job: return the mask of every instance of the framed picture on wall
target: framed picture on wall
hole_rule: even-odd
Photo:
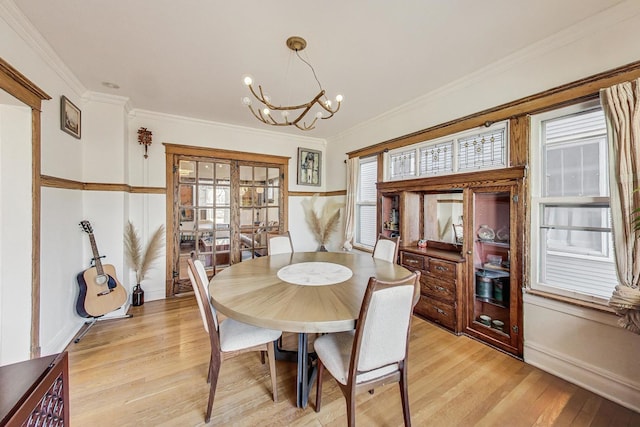
[[[67,98],[65,96],[61,96],[60,111],[60,121],[61,129],[78,139],[81,139],[81,110],[76,106]]]
[[[298,147],[298,170],[297,183],[300,185],[304,185],[321,186],[321,157],[322,153],[319,151]]]

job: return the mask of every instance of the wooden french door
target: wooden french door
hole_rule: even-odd
[[[229,265],[266,254],[266,233],[286,231],[286,172],[289,158],[270,156],[257,156],[261,161],[256,161],[256,155],[245,153],[167,145],[168,187],[167,207],[168,241],[167,254],[167,296],[192,291],[187,271],[187,259],[201,259],[210,278]]]

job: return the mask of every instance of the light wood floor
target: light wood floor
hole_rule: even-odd
[[[202,426],[208,394],[206,379],[209,353],[209,346],[193,295],[160,301],[148,302],[141,307],[132,307],[133,318],[100,322],[77,344],[69,344],[71,425],[76,426]],[[466,337],[458,337],[415,317],[412,326],[409,363],[409,394],[413,426],[640,426],[640,415],[625,408]],[[346,426],[345,402],[333,379],[326,375],[323,393],[323,406],[320,413],[314,412],[315,387],[310,396],[311,404],[305,409],[295,408],[295,364],[277,361],[279,402],[272,402],[267,364],[261,365],[257,353],[240,355],[223,363],[210,425],[268,426]],[[402,426],[401,404],[397,383],[358,396],[356,420],[359,426]]]

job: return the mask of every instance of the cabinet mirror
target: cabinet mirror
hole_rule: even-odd
[[[463,231],[462,227],[463,219],[463,195],[461,191],[455,192],[424,194],[424,240],[431,240],[441,241],[449,243],[462,243],[462,239]]]

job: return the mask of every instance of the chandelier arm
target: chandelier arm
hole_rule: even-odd
[[[248,107],[252,113],[257,119],[266,124],[268,124],[261,116],[261,115],[259,116],[252,107],[251,105],[248,105]]]
[[[330,114],[329,115],[325,117],[320,117],[323,119],[328,119],[332,117],[333,117],[333,115],[339,111],[340,107],[341,104],[339,102],[335,110],[326,110],[330,112]]]
[[[257,86],[259,87],[260,96],[256,93],[252,85],[248,85],[249,89],[256,99],[262,103],[271,110],[280,111],[289,110],[296,110],[304,108],[311,108],[313,104],[317,102],[325,94],[324,90],[319,93],[313,100],[308,103],[292,106],[277,106],[272,104],[265,99],[263,91],[261,85]],[[318,102],[320,106],[323,103]]]
[[[322,105],[319,101],[322,96],[324,96],[325,91],[323,89],[322,91],[318,93],[314,99],[307,104],[303,105],[304,109],[296,119],[292,121],[293,124],[297,124],[308,112],[314,104],[318,103],[318,104]]]
[[[300,123],[299,125],[298,123],[294,124],[298,129],[305,130],[311,130],[315,128],[315,124],[317,121],[317,117],[315,117],[313,121],[312,121],[310,125],[306,125],[306,124],[304,121],[301,127]]]
[[[249,87],[249,88],[254,97],[261,102],[261,103],[266,104],[266,102],[263,97],[259,96],[258,95],[254,90],[253,86],[251,84],[247,86]],[[259,88],[261,95],[263,95],[261,86],[259,86]]]

